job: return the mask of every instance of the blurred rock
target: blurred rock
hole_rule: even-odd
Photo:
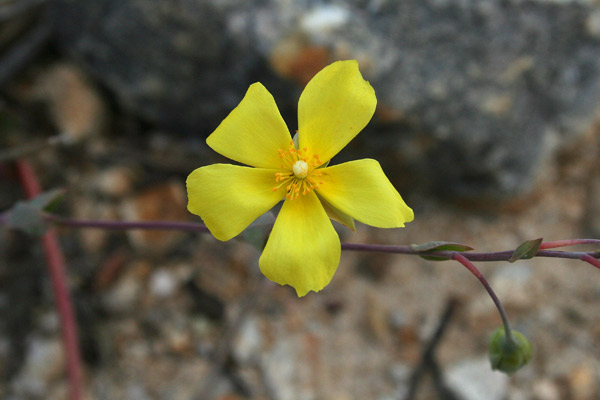
[[[583,364],[574,369],[568,376],[568,381],[572,398],[575,400],[588,400],[597,399],[600,392],[600,387],[597,380],[599,379],[597,367],[587,364]]]
[[[491,370],[488,358],[467,360],[450,367],[446,373],[447,381],[450,389],[464,400],[479,400],[483,399],[490,400],[501,400],[505,398],[508,390],[509,377],[506,374]]]
[[[188,217],[186,192],[182,183],[178,180],[154,185],[146,189],[124,203],[120,210],[124,220],[137,221],[183,221]],[[141,250],[158,254],[164,252],[182,236],[184,232],[173,230],[130,230],[126,233],[134,246]]]
[[[261,64],[261,55],[249,44],[250,36],[240,42],[241,31],[236,38],[226,33],[232,29],[236,19],[236,8],[253,10],[251,3],[226,1],[186,0],[174,4],[169,2],[96,0],[88,1],[59,0],[53,3],[60,43],[108,87],[116,92],[122,105],[150,120],[175,128],[195,132],[208,120],[235,106],[248,86],[251,75]]]
[[[389,372],[390,379],[394,382],[395,386],[395,394],[389,398],[397,399],[406,398],[409,392],[410,377],[411,378],[413,371],[408,365],[400,363],[396,363],[391,366]]]
[[[141,284],[133,277],[127,277],[122,279],[112,288],[105,295],[103,303],[111,312],[118,313],[122,313],[133,310],[136,305],[142,289]]]
[[[170,271],[165,269],[160,269],[152,273],[149,283],[149,287],[151,294],[159,298],[165,298],[169,297],[174,294],[176,290],[179,283],[176,276]]]
[[[57,64],[44,71],[35,82],[32,95],[37,99],[47,103],[50,116],[56,127],[66,140],[76,142],[100,132],[105,125],[107,115],[103,100],[96,90],[77,67],[67,64]]]
[[[551,380],[547,379],[543,379],[534,383],[532,387],[532,395],[535,400],[560,400],[561,394],[557,384]]]
[[[385,123],[377,136],[360,139],[361,153],[379,156],[389,165],[403,166],[403,184],[423,184],[442,193],[495,202],[530,193],[555,150],[591,130],[600,108],[600,10],[596,2],[506,1],[467,2],[459,0],[356,0],[340,2],[266,0],[259,2],[188,0],[178,2],[97,0],[55,0],[54,5],[60,45],[114,92],[124,106],[149,120],[174,129],[206,136],[240,100],[249,84],[260,79],[274,94],[284,113],[294,109],[299,90],[291,90],[290,80],[302,85],[319,69],[336,59],[358,58],[362,71],[376,89],[380,105],[378,116]],[[290,130],[296,129],[294,116],[288,119]]]
[[[131,383],[129,384],[128,384],[126,388],[127,398],[133,400],[151,400],[152,398],[147,392],[147,391],[141,384]]]
[[[166,335],[169,348],[172,352],[176,354],[187,355],[193,354],[194,344],[193,338],[191,333],[189,330],[180,328],[170,327],[171,329],[166,330],[165,335]]]
[[[86,201],[80,196],[73,195],[69,200],[73,207],[73,213],[75,218],[87,219],[112,220],[116,219],[114,208],[105,203],[96,201],[92,202]],[[83,248],[88,252],[95,254],[102,252],[109,238],[110,232],[102,229],[81,229],[76,233],[80,238]]]
[[[255,361],[256,355],[261,354],[264,343],[264,339],[261,330],[261,325],[258,319],[251,317],[247,317],[242,324],[239,332],[234,343],[233,352],[235,359],[242,364],[246,364]]]
[[[139,299],[143,293],[144,285],[150,270],[150,266],[146,263],[142,262],[137,263],[129,266],[126,271],[103,295],[103,305],[110,311],[114,313],[120,314],[133,311],[138,305]]]
[[[47,339],[43,338],[33,338],[30,342],[27,351],[25,362],[17,378],[13,381],[14,391],[25,398],[42,398],[45,393],[49,390],[49,385],[55,380],[60,377],[63,372],[64,363],[62,345],[58,338]]]
[[[103,194],[115,198],[121,198],[131,193],[133,186],[133,173],[130,168],[118,166],[104,170],[99,174],[95,183],[98,189]]]

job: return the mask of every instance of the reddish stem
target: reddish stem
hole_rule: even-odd
[[[590,264],[594,266],[599,269],[600,269],[600,260],[597,259],[588,254],[585,254],[580,257],[581,260]]]
[[[70,400],[80,400],[82,391],[82,372],[78,342],[77,326],[70,296],[68,291],[64,257],[59,245],[55,230],[51,228],[42,236],[42,240],[49,274],[52,282],[56,303],[60,317],[66,360],[66,365],[70,387]],[[31,198],[41,194],[41,188],[34,170],[30,164],[25,161],[17,161],[16,163],[20,180],[27,197]]]
[[[562,240],[545,242],[541,244],[539,248],[540,250],[547,249],[572,246],[576,245],[580,245],[591,244],[600,245],[600,239],[569,239],[567,240]]]
[[[482,284],[492,299],[501,317],[503,325],[504,325],[505,335],[507,342],[512,342],[513,338],[511,332],[509,321],[506,313],[501,302],[489,284],[487,280],[474,264],[470,261],[464,256],[460,253],[454,252],[451,258],[457,261],[467,268]]]

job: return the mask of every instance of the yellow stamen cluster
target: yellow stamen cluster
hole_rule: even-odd
[[[315,180],[322,175],[316,168],[323,164],[318,155],[314,154],[309,157],[307,148],[299,149],[295,148],[293,141],[290,141],[290,147],[286,150],[278,149],[279,155],[282,161],[281,167],[284,171],[275,173],[275,182],[279,184],[272,188],[274,192],[285,186],[287,192],[286,197],[291,200],[297,198],[300,194],[305,195],[323,184],[323,181]]]

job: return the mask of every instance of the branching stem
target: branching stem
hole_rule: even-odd
[[[514,254],[514,250],[491,252],[481,252],[433,251],[423,252],[416,250],[411,246],[346,243],[341,243],[342,250],[368,252],[401,254],[425,256],[457,261],[467,268],[482,284],[492,299],[501,317],[504,327],[507,341],[514,342],[509,323],[506,313],[499,299],[485,278],[471,261],[509,261]],[[48,222],[58,226],[77,228],[90,228],[112,230],[130,230],[134,229],[151,230],[175,230],[208,233],[208,228],[201,223],[169,221],[108,221],[65,218],[52,214],[43,214],[44,219]],[[581,252],[548,250],[575,245],[600,245],[600,239],[570,239],[542,243],[534,257],[544,257],[576,259],[586,262],[600,269],[600,252]],[[65,332],[66,339],[72,343],[76,340],[76,331],[71,333]],[[6,215],[0,215],[0,226],[7,223]],[[60,288],[60,282],[54,283],[58,292],[65,293],[65,288]],[[70,308],[69,302],[63,304],[59,298],[59,308]],[[77,359],[75,370],[71,374],[80,375]],[[51,273],[54,279],[57,275],[56,271]],[[61,315],[68,310],[61,310]],[[74,358],[74,353],[69,356]],[[57,293],[58,298],[62,296]]]

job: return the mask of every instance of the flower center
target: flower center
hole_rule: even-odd
[[[309,167],[306,161],[301,160],[297,160],[293,165],[292,169],[296,177],[302,179],[306,178],[308,174]]]
[[[296,149],[292,140],[290,142],[290,148],[286,150],[279,149],[279,156],[282,161],[281,167],[282,171],[275,173],[275,178],[276,186],[272,189],[277,192],[280,188],[284,188],[287,192],[286,197],[292,201],[300,195],[305,195],[311,191],[316,189],[324,183],[318,179],[322,174],[317,168],[323,164],[316,153],[309,157],[307,148],[301,149]]]

